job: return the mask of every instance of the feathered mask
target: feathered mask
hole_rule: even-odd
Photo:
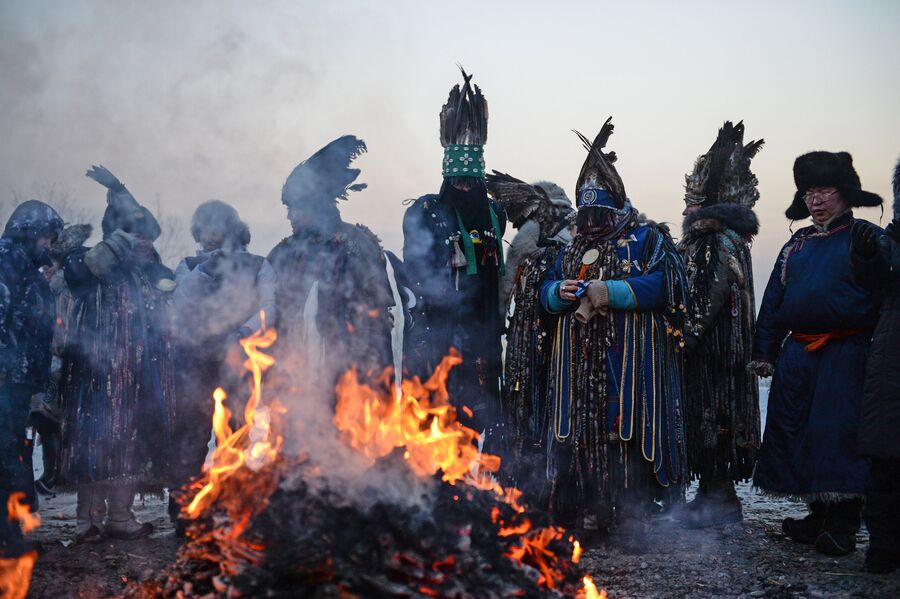
[[[727,120],[719,131],[716,139],[707,153],[697,158],[692,173],[686,175],[685,194],[685,204],[692,205],[737,204],[749,208],[753,208],[759,197],[757,186],[758,180],[750,170],[750,162],[765,143],[762,139],[743,145],[744,127],[742,121],[735,125]]]
[[[578,208],[595,206],[622,210],[626,206],[627,197],[623,182],[614,166],[617,157],[615,152],[602,152],[613,132],[614,128],[610,116],[604,124],[592,143],[578,131],[573,131],[581,140],[588,153],[587,157],[583,165],[576,184],[577,198],[576,203]]]
[[[485,177],[484,151],[483,147],[487,140],[488,109],[487,102],[478,86],[471,83],[472,76],[467,74],[460,66],[464,82],[461,88],[457,83],[451,90],[447,101],[440,112],[440,139],[444,152],[442,171],[443,177]]]
[[[304,204],[314,204],[322,202],[335,202],[339,199],[347,201],[350,191],[361,191],[368,186],[364,183],[354,183],[360,173],[359,169],[349,168],[351,163],[360,155],[366,152],[367,148],[364,141],[352,135],[345,135],[331,142],[296,167],[288,177],[282,189],[282,202],[289,207]]]
[[[86,176],[94,180],[108,189],[107,194],[107,207],[102,220],[101,225],[104,237],[119,229],[154,240],[160,236],[161,230],[159,223],[150,211],[139,204],[130,191],[107,169],[101,165],[93,167],[86,172]]]

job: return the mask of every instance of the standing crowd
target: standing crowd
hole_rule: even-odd
[[[33,199],[18,205],[5,225],[0,250],[0,504],[18,492],[36,510],[39,496],[69,485],[77,491],[76,541],[143,538],[153,530],[131,511],[136,492],[169,492],[171,516],[180,530],[178,497],[201,472],[207,452],[215,386],[225,388],[231,413],[239,419],[246,396],[239,340],[266,326],[278,329],[279,377],[299,393],[332,394],[337,378],[350,367],[374,380],[391,363],[407,376],[427,376],[453,347],[464,357],[447,381],[458,420],[480,432],[484,450],[503,456],[502,477],[521,488],[560,525],[580,532],[586,542],[615,528],[626,551],[644,552],[653,515],[664,510],[688,527],[720,526],[743,519],[734,483],[751,480],[760,491],[805,500],[809,515],[783,521],[784,534],[829,556],[852,553],[863,515],[871,537],[865,568],[886,574],[900,566],[900,290],[900,163],[894,174],[894,221],[885,229],[853,216],[853,208],[882,205],[882,198],[863,190],[849,153],[813,152],[796,158],[793,171],[797,191],[785,214],[790,221],[813,220],[792,235],[778,255],[757,313],[750,248],[760,226],[753,209],[760,197],[750,165],[764,141],[744,141],[744,125],[726,122],[686,177],[681,240],[636,209],[615,166],[610,118],[592,140],[578,133],[587,155],[576,183],[574,208],[561,186],[545,181],[529,184],[508,174],[486,171],[487,101],[465,72],[440,112],[443,182],[438,192],[411,201],[403,220],[403,257],[385,251],[371,230],[342,221],[337,202],[365,188],[351,164],[367,147],[353,135],[334,140],[294,169],[281,191],[293,232],[265,257],[249,253],[250,231],[232,205],[213,199],[196,209],[190,230],[200,249],[169,270],[153,248],[161,230],[155,218],[109,170],[95,166],[86,174],[108,190],[101,241],[89,248],[90,225],[66,225],[52,207]],[[30,548],[16,522],[0,521],[0,553],[15,556]],[[758,377],[772,377],[765,433],[761,438]],[[44,473],[33,480],[31,429],[43,440]],[[502,244],[508,222],[518,231],[506,253]],[[686,485],[699,480],[696,498],[684,504]]]

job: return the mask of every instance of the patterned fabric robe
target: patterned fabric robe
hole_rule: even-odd
[[[66,350],[61,388],[66,408],[63,467],[69,478],[80,484],[126,478],[154,491],[168,483],[169,450],[173,440],[175,408],[173,348],[169,331],[170,293],[160,289],[160,280],[172,278],[172,273],[155,259],[145,263],[129,261],[119,265],[100,280],[85,264],[86,251],[82,250],[71,255],[64,266],[66,281],[75,300],[74,319]]]

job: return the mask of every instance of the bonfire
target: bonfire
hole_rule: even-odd
[[[367,481],[391,480],[391,490],[373,481],[359,497],[347,497],[307,455],[291,456],[283,453],[278,417],[283,411],[276,400],[262,401],[262,378],[275,359],[263,352],[277,339],[274,330],[263,330],[242,341],[253,380],[242,427],[231,431],[224,390],[215,391],[213,426],[218,445],[201,479],[186,491],[182,510],[188,538],[173,564],[153,580],[129,586],[126,597],[503,597],[572,596],[587,599],[606,597],[579,567],[581,547],[571,534],[546,522],[546,514],[529,512],[518,490],[503,487],[494,476],[500,466],[500,458],[480,452],[478,433],[458,422],[445,385],[448,373],[463,357],[451,351],[428,380],[403,379],[398,391],[391,368],[374,380],[362,380],[353,368],[340,378],[333,422],[342,442],[353,448],[367,463]]]

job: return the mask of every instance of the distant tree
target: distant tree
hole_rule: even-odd
[[[38,199],[52,206],[60,215],[67,225],[89,223],[95,225],[95,235],[101,235],[100,222],[102,218],[102,208],[86,201],[79,199],[67,188],[54,183],[34,185],[28,193],[13,189],[9,197],[0,197],[0,232],[16,206],[29,199]],[[161,234],[155,246],[164,264],[173,268],[185,256],[193,252],[193,241],[190,235],[189,227],[185,220],[177,215],[163,211],[161,200],[157,196],[154,214],[160,224]]]

